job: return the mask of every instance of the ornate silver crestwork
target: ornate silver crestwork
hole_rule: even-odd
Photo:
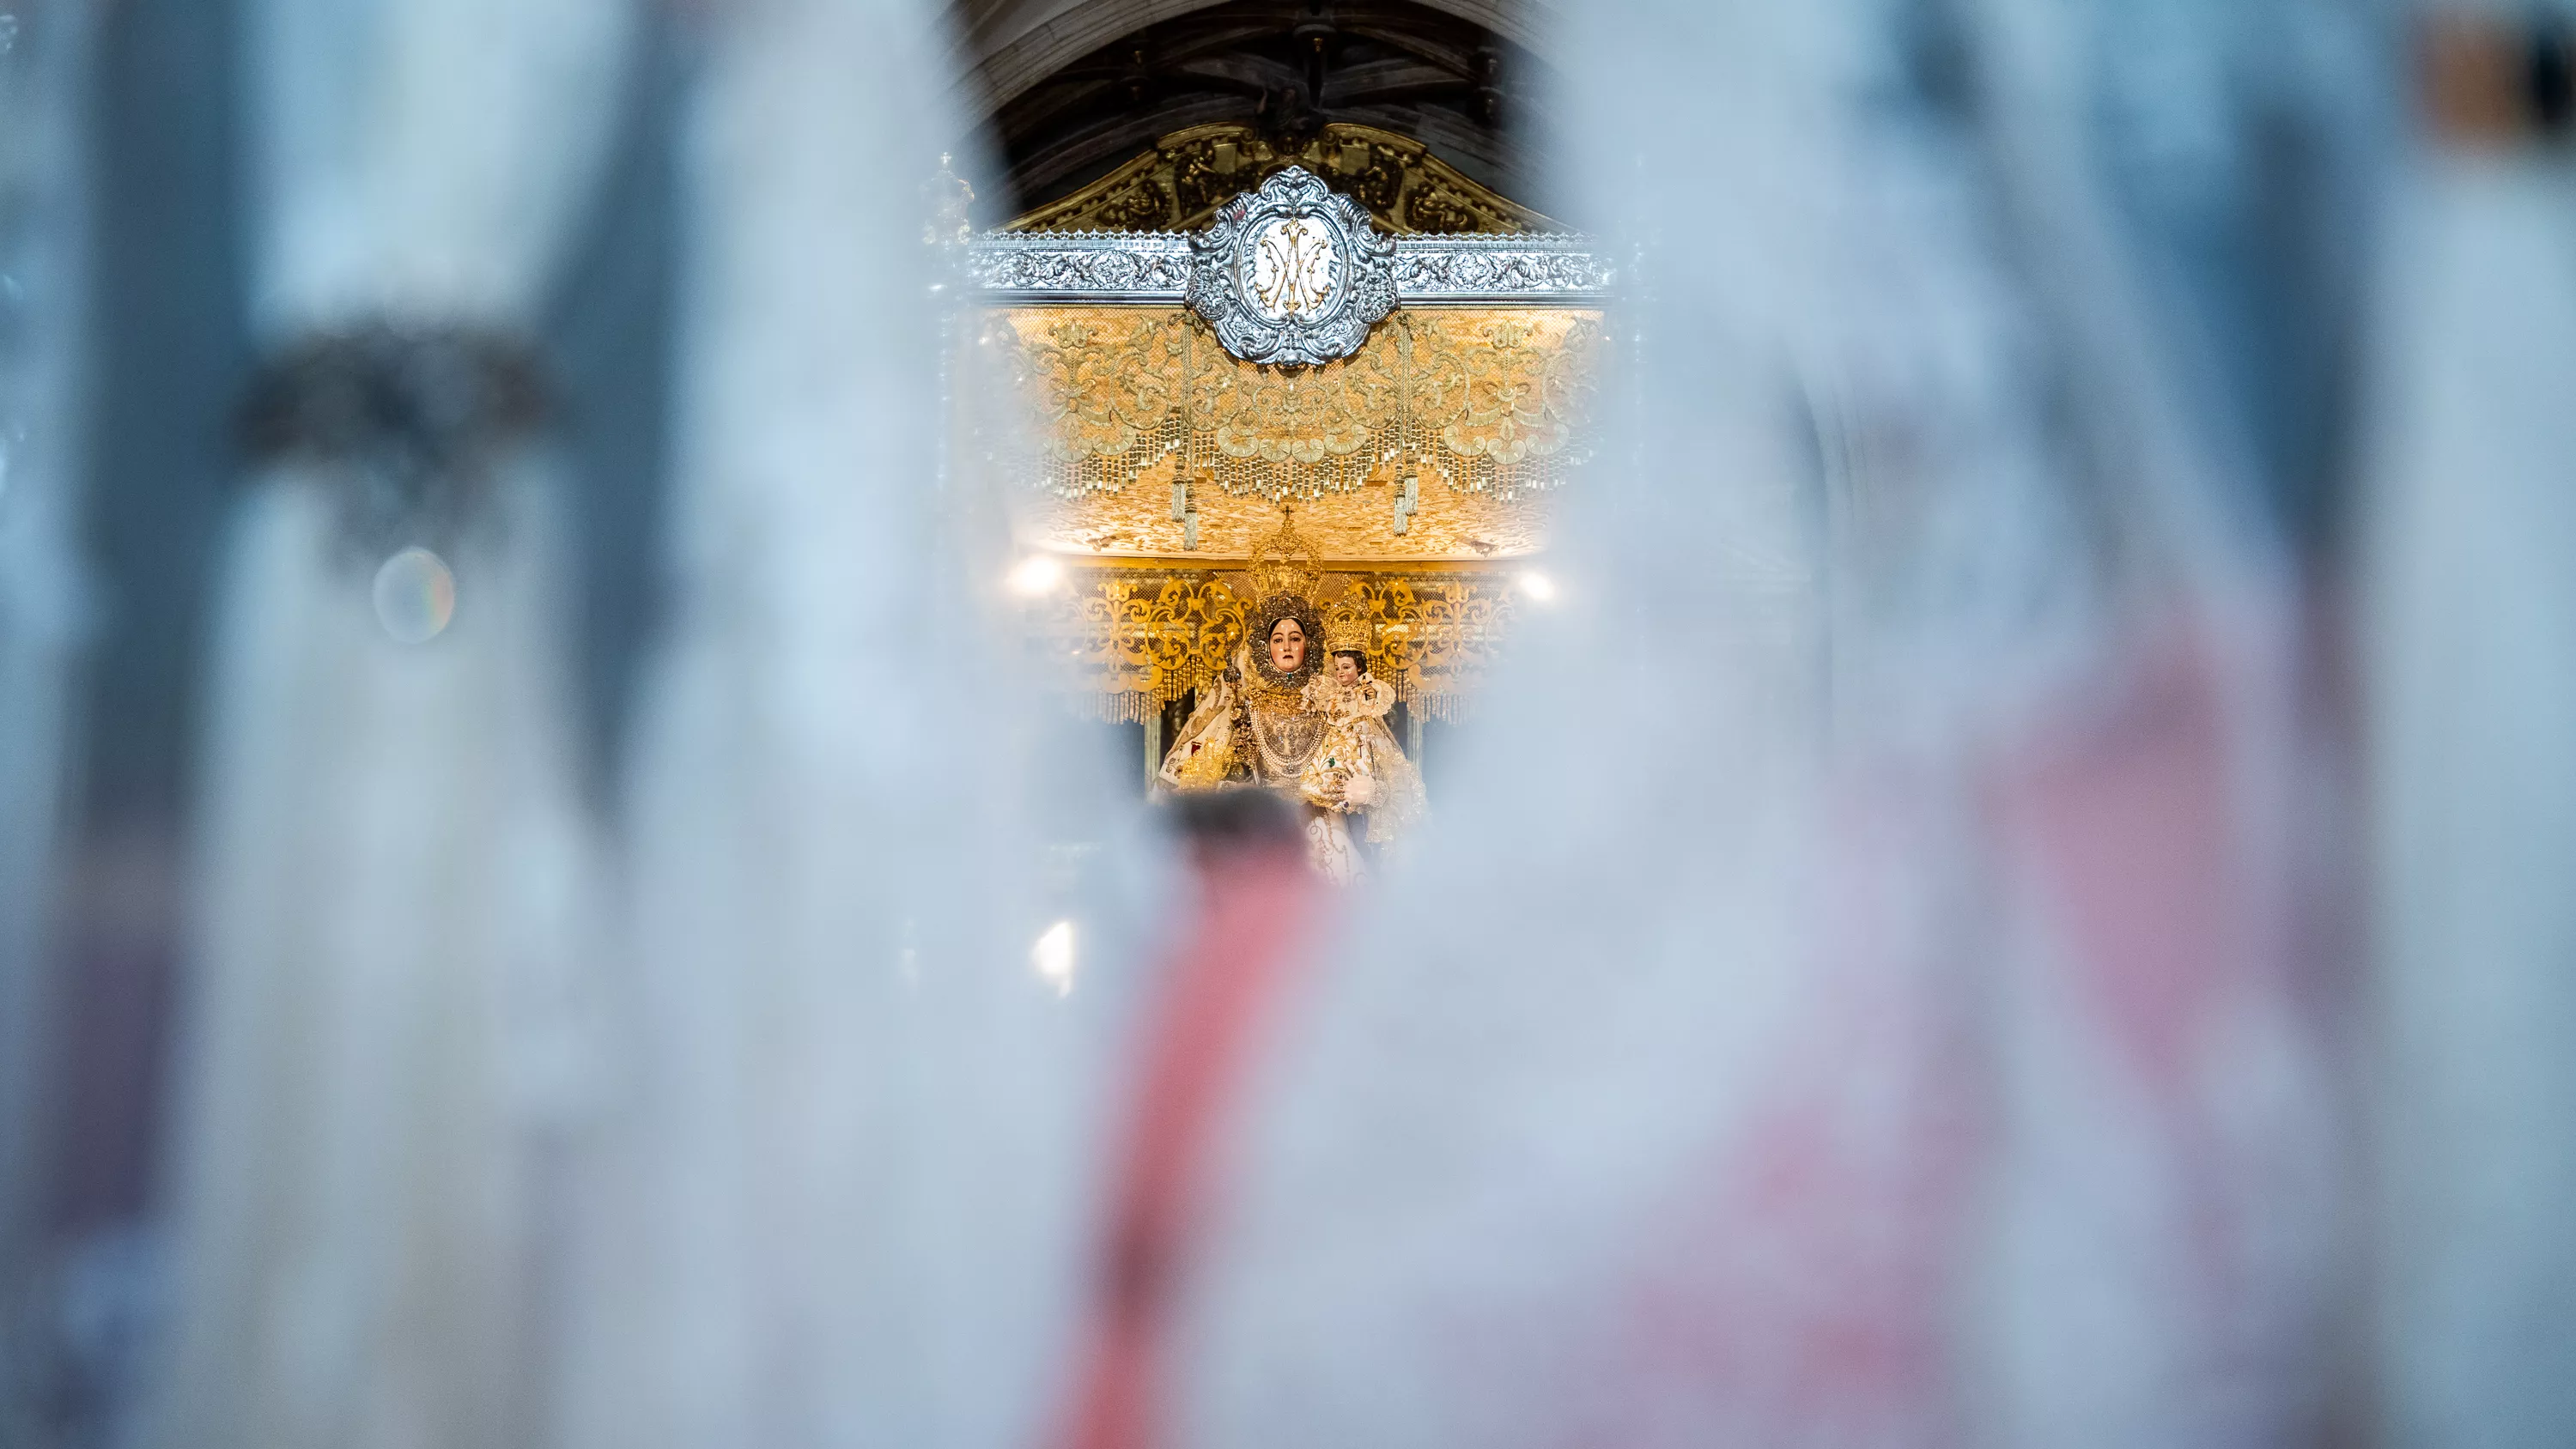
[[[973,243],[968,264],[971,280],[983,291],[1006,294],[1013,300],[1166,303],[1180,300],[1187,290],[1191,269],[1190,234],[1083,232],[1079,233],[986,233]]]
[[[1609,265],[1579,237],[1444,236],[1403,239],[1397,248],[1393,274],[1399,299],[1406,305],[1423,305],[1503,302],[1532,303],[1596,301],[1609,291],[1613,278]]]
[[[1294,167],[1221,208],[1215,229],[1201,234],[1163,232],[985,233],[972,243],[968,265],[973,285],[995,301],[1123,304],[1188,302],[1212,322],[1234,355],[1259,362],[1319,361],[1349,355],[1390,305],[1587,305],[1605,301],[1616,278],[1608,262],[1579,235],[1387,236],[1372,229],[1357,204],[1323,191],[1335,207],[1333,226],[1320,221],[1324,211],[1259,210],[1262,199],[1293,176],[1302,180],[1301,198],[1324,190],[1312,175]],[[1290,334],[1300,335],[1295,358],[1283,346]],[[1281,333],[1282,343],[1263,344],[1260,334]],[[1241,208],[1242,219],[1229,228],[1226,218]],[[1260,356],[1262,344],[1282,349]]]
[[[1364,344],[1370,328],[1396,304],[1392,273],[1394,239],[1375,231],[1364,208],[1302,168],[1293,165],[1219,207],[1209,228],[1191,238],[1192,268],[1186,301],[1207,321],[1230,354],[1250,362],[1306,366],[1349,356]]]

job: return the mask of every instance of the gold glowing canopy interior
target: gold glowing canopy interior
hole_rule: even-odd
[[[1545,546],[1545,496],[1585,458],[1604,331],[1598,308],[1537,303],[1396,307],[1349,357],[1304,368],[1257,365],[1233,357],[1188,306],[1062,301],[997,307],[980,337],[1039,425],[1026,455],[1005,460],[1006,471],[1038,485],[1021,499],[1015,525],[1023,543],[1072,553],[1132,558],[1244,558],[1288,499],[1327,558],[1353,563],[1471,563],[1524,556]],[[1411,139],[1367,127],[1337,124],[1294,142],[1235,124],[1183,129],[1083,190],[1012,222],[1018,232],[1204,227],[1218,206],[1294,164],[1364,205],[1375,227],[1402,235],[1558,231],[1552,221],[1477,184]]]
[[[1334,647],[1359,647],[1419,718],[1452,718],[1502,646],[1514,608],[1519,562],[1545,549],[1549,498],[1585,457],[1604,343],[1599,307],[1533,301],[1395,307],[1350,357],[1306,367],[1261,366],[1233,358],[1189,307],[1114,301],[1033,301],[995,307],[972,349],[1020,392],[1037,433],[1004,470],[1035,485],[1016,493],[1014,527],[1022,544],[1066,555],[1070,586],[1031,606],[1031,655],[1103,717],[1149,721],[1223,668],[1268,599],[1283,593],[1309,600]],[[1560,232],[1552,221],[1477,185],[1409,139],[1364,127],[1330,126],[1304,142],[1278,142],[1236,125],[1182,130],[1086,189],[1012,222],[1013,232],[1181,231],[1204,227],[1217,207],[1293,163],[1363,204],[1376,228],[1402,236]]]
[[[1040,426],[1035,454],[1011,465],[1048,495],[1025,510],[1037,538],[1070,549],[1124,554],[1215,551],[1241,557],[1279,499],[1303,499],[1333,558],[1484,558],[1530,552],[1541,544],[1538,496],[1559,485],[1584,454],[1602,334],[1598,312],[1555,308],[1465,308],[1401,311],[1378,326],[1355,357],[1304,369],[1265,368],[1230,358],[1196,317],[1179,308],[1056,306],[1011,308],[995,319],[990,334]]]

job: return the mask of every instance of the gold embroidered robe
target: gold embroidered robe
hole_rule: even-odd
[[[1374,846],[1391,842],[1426,812],[1425,793],[1418,773],[1383,722],[1396,701],[1392,687],[1364,673],[1356,684],[1344,686],[1323,675],[1307,683],[1302,702],[1325,719],[1324,733],[1301,771],[1302,794],[1310,804],[1344,813],[1364,810],[1368,819],[1367,840]]]
[[[1307,806],[1306,834],[1311,862],[1326,878],[1343,883],[1361,873],[1342,812],[1306,798],[1302,775],[1324,738],[1331,721],[1309,704],[1304,691],[1271,684],[1252,665],[1248,645],[1237,648],[1232,668],[1200,692],[1199,702],[1169,749],[1157,775],[1165,787],[1184,792],[1247,784],[1271,790]]]

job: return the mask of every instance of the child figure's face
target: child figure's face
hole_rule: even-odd
[[[1359,681],[1362,671],[1358,660],[1349,654],[1337,654],[1332,657],[1333,680],[1342,685],[1354,685]]]

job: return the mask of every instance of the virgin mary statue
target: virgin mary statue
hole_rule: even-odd
[[[1365,812],[1372,844],[1383,844],[1421,812],[1420,780],[1374,716],[1383,716],[1393,691],[1365,676],[1365,658],[1356,639],[1334,639],[1343,674],[1357,677],[1335,687],[1317,598],[1322,578],[1312,549],[1285,519],[1279,531],[1255,549],[1248,572],[1255,599],[1245,638],[1224,670],[1206,687],[1159,768],[1161,784],[1176,791],[1261,787],[1286,797],[1304,812],[1310,860],[1327,879],[1346,883],[1363,871],[1350,837],[1349,816]],[[1344,750],[1338,742],[1352,735],[1351,700],[1362,700],[1360,728],[1374,727],[1375,748]],[[1321,756],[1334,752],[1329,770]]]

